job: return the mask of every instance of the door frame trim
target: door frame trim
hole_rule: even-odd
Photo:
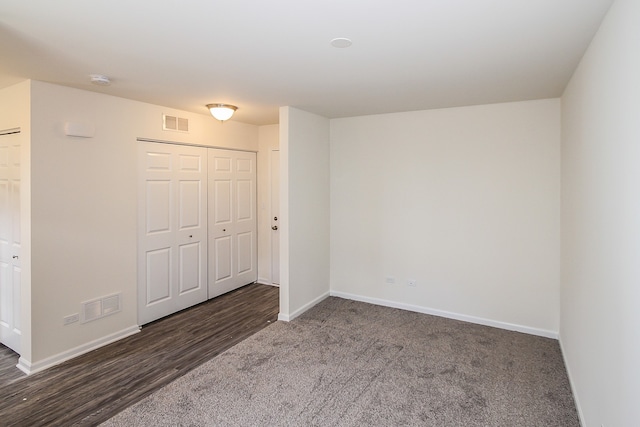
[[[197,143],[186,142],[182,142],[167,140],[162,140],[150,138],[139,137],[135,139],[138,142],[146,142],[166,144],[187,146],[207,148],[228,150],[242,152],[258,153],[256,150],[252,150],[232,148],[226,147],[224,146],[208,145]]]

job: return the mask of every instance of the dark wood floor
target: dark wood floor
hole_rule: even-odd
[[[252,284],[179,313],[147,325],[139,333],[46,370],[27,377],[11,369],[17,362],[17,355],[4,347],[0,353],[0,426],[46,426],[95,425],[106,420],[146,396],[277,320],[278,308],[278,288],[264,285]]]
[[[0,387],[4,387],[7,384],[15,380],[24,376],[24,375],[19,369],[15,368],[18,361],[18,355],[10,349],[0,343]]]

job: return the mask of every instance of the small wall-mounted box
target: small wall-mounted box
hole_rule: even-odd
[[[95,133],[95,126],[89,123],[71,122],[66,122],[64,125],[64,129],[65,135],[70,136],[77,137],[90,138],[94,137]]]

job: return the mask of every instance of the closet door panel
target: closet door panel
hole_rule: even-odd
[[[139,142],[139,174],[138,299],[139,324],[144,324],[207,300],[207,195],[207,148],[145,142]]]
[[[209,240],[211,251],[209,263],[209,299],[258,280],[257,279],[256,194],[256,154],[229,150],[209,149]]]

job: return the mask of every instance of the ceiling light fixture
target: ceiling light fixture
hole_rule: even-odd
[[[207,104],[206,106],[209,110],[212,116],[219,121],[223,122],[231,118],[238,107],[228,104],[217,103],[215,104]]]

